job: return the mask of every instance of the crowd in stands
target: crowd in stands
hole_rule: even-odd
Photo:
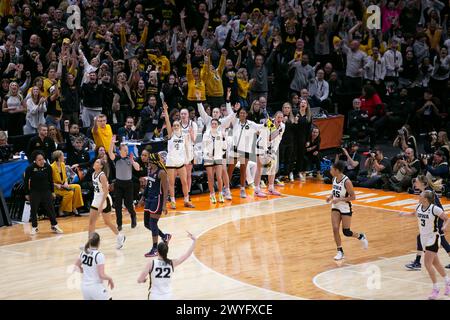
[[[246,197],[245,184],[254,187],[256,195],[266,195],[260,188],[267,182],[269,193],[278,194],[273,187],[298,178],[304,183],[308,173],[329,175],[321,169],[320,131],[313,125],[313,110],[319,109],[326,114],[344,114],[350,143],[343,145],[335,156],[347,162],[346,174],[359,186],[404,191],[412,187],[411,181],[420,173],[425,173],[436,188],[444,193],[449,171],[448,108],[449,104],[450,42],[449,2],[434,0],[304,0],[207,0],[203,1],[155,0],[4,0],[0,6],[0,146],[10,137],[29,135],[28,147],[24,150],[30,159],[34,150],[41,150],[51,165],[57,193],[63,197],[62,211],[76,212],[83,204],[79,184],[88,183],[93,160],[100,158],[106,160],[105,169],[111,182],[115,179],[110,149],[112,140],[168,141],[176,146],[178,134],[186,139],[186,164],[183,168],[169,167],[169,178],[180,177],[186,205],[192,206],[189,197],[193,172],[208,159],[214,165],[221,165],[220,170],[208,170],[208,178],[219,182],[220,195],[230,200],[229,188],[240,184],[242,197]],[[141,169],[132,171],[136,190],[143,187],[148,151],[142,151],[138,161]],[[369,29],[367,7],[374,4],[381,8],[381,29]],[[385,140],[391,140],[399,155],[388,160],[378,145]],[[69,5],[78,5],[81,13],[79,27],[67,11]],[[208,147],[214,141],[220,141],[221,154],[217,158]],[[424,151],[419,150],[418,139],[422,133],[426,137]],[[240,181],[232,180],[236,164],[240,169]],[[358,150],[361,145],[370,151],[364,157]]]

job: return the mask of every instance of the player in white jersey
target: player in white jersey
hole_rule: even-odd
[[[203,136],[202,143],[204,166],[206,168],[208,180],[208,186],[210,193],[210,197],[211,203],[216,204],[217,200],[215,196],[214,181],[214,176],[216,177],[219,196],[219,203],[224,203],[224,198],[222,193],[223,185],[222,179],[223,165],[223,156],[226,147],[225,138],[218,129],[219,125],[219,119],[211,119],[210,124],[210,128],[206,130]]]
[[[186,151],[188,147],[188,142],[181,129],[181,125],[179,121],[174,121],[173,126],[170,122],[167,105],[164,101],[163,108],[164,116],[169,138],[168,145],[167,158],[165,163],[169,180],[169,192],[171,205],[171,209],[176,209],[175,194],[175,179],[177,174],[179,175],[182,186],[182,190],[184,195],[184,206],[190,208],[194,208],[194,206],[189,199],[189,189],[187,181],[187,173],[185,164],[187,163],[187,156]],[[191,127],[190,131],[192,131]]]
[[[344,252],[342,246],[340,234],[340,225],[342,221],[343,234],[347,237],[354,237],[361,241],[364,249],[368,249],[368,241],[364,233],[360,233],[352,232],[351,229],[352,210],[351,201],[355,200],[355,195],[352,182],[348,177],[343,174],[345,163],[342,161],[337,161],[332,166],[330,172],[333,177],[332,191],[331,195],[326,199],[327,203],[332,203],[331,216],[334,237],[337,247],[337,253],[334,259],[336,260],[340,260],[344,259]]]
[[[230,100],[231,94],[231,88],[228,88],[227,91],[226,102],[225,106],[217,107],[212,108],[211,116],[207,114],[201,101],[201,96],[200,92],[196,91],[196,96],[198,101],[197,105],[200,116],[205,123],[206,131],[211,130],[211,122],[213,118],[219,120],[219,125],[218,130],[224,139],[225,150],[223,154],[222,169],[222,176],[223,186],[222,197],[228,200],[232,200],[232,195],[230,189],[230,183],[227,168],[227,152],[230,147],[228,140],[232,141],[232,138],[227,134],[232,131],[229,129],[231,122],[235,117],[234,111],[231,106]]]
[[[157,248],[158,250],[158,257],[148,263],[138,278],[138,283],[145,283],[150,274],[149,296],[149,300],[168,300],[173,298],[172,296],[171,281],[174,270],[174,268],[178,266],[188,259],[193,252],[195,247],[196,239],[192,234],[188,232],[188,236],[193,240],[191,247],[183,255],[177,259],[172,260],[167,257],[169,246],[164,242],[159,243]]]
[[[114,283],[111,277],[105,274],[105,256],[99,251],[100,239],[99,233],[93,232],[84,249],[80,254],[79,258],[76,260],[75,264],[79,269],[82,274],[82,281],[81,288],[84,300],[112,300],[107,290],[103,284],[103,281],[108,281],[108,284],[112,291],[114,287]]]
[[[433,289],[428,299],[433,300],[438,299],[439,291],[435,269],[445,280],[445,295],[450,296],[450,279],[440,261],[437,253],[438,253],[440,239],[438,221],[441,218],[444,222],[442,229],[444,233],[449,223],[448,217],[444,210],[434,204],[435,200],[435,195],[433,191],[429,190],[426,190],[421,193],[419,203],[414,213],[401,215],[416,215],[418,222],[421,243],[425,250],[424,259],[425,266],[433,284]]]
[[[186,169],[186,178],[187,182],[188,192],[190,192],[192,181],[192,172],[194,160],[194,143],[195,145],[198,129],[197,124],[193,121],[189,119],[189,113],[188,109],[184,108],[180,110],[180,121],[181,131],[186,140],[186,161],[185,165]]]
[[[256,143],[257,153],[257,165],[254,182],[255,186],[255,190],[254,195],[258,197],[267,197],[267,194],[260,190],[260,186],[261,176],[263,173],[268,175],[269,184],[268,189],[268,194],[278,196],[282,195],[274,187],[275,176],[278,168],[278,151],[281,140],[285,130],[285,126],[283,122],[283,115],[281,111],[277,111],[273,120],[269,119],[266,122],[263,129],[262,128]]]
[[[90,212],[89,228],[88,237],[90,237],[95,232],[97,217],[101,214],[105,223],[116,236],[117,241],[116,248],[121,249],[125,241],[126,237],[119,232],[116,225],[111,222],[112,201],[109,192],[108,180],[103,170],[105,163],[103,159],[97,159],[93,164],[94,172],[92,175],[92,179],[94,190],[94,198],[91,205]]]

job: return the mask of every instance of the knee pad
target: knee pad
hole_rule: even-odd
[[[152,237],[153,235],[154,237],[158,236],[159,232],[157,231],[159,231],[158,227],[157,223],[158,225],[158,220],[153,218],[151,218],[150,221],[150,229],[152,233]]]
[[[352,237],[353,236],[353,232],[349,229],[343,229],[343,234],[348,237]]]

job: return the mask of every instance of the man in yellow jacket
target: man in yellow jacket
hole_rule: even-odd
[[[227,53],[227,49],[222,49],[218,67],[216,69],[212,64],[210,54],[211,52],[209,48],[206,53],[205,58],[206,70],[205,68],[206,76],[205,74],[206,80],[205,84],[206,90],[206,99],[208,103],[213,107],[220,107],[224,102],[224,93],[222,79],[223,70],[224,70]]]

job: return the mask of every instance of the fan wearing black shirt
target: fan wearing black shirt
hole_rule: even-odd
[[[44,124],[40,124],[38,127],[38,135],[30,139],[28,145],[26,155],[31,163],[32,159],[31,154],[32,156],[33,151],[38,150],[42,151],[46,160],[51,159],[51,155],[56,149],[55,144],[53,140],[47,136],[48,134],[48,127]]]
[[[365,162],[365,168],[368,169],[365,175],[358,176],[358,186],[368,188],[381,188],[383,181],[383,179],[391,174],[392,168],[389,159],[385,158],[382,149],[377,149],[373,152],[371,152]]]

